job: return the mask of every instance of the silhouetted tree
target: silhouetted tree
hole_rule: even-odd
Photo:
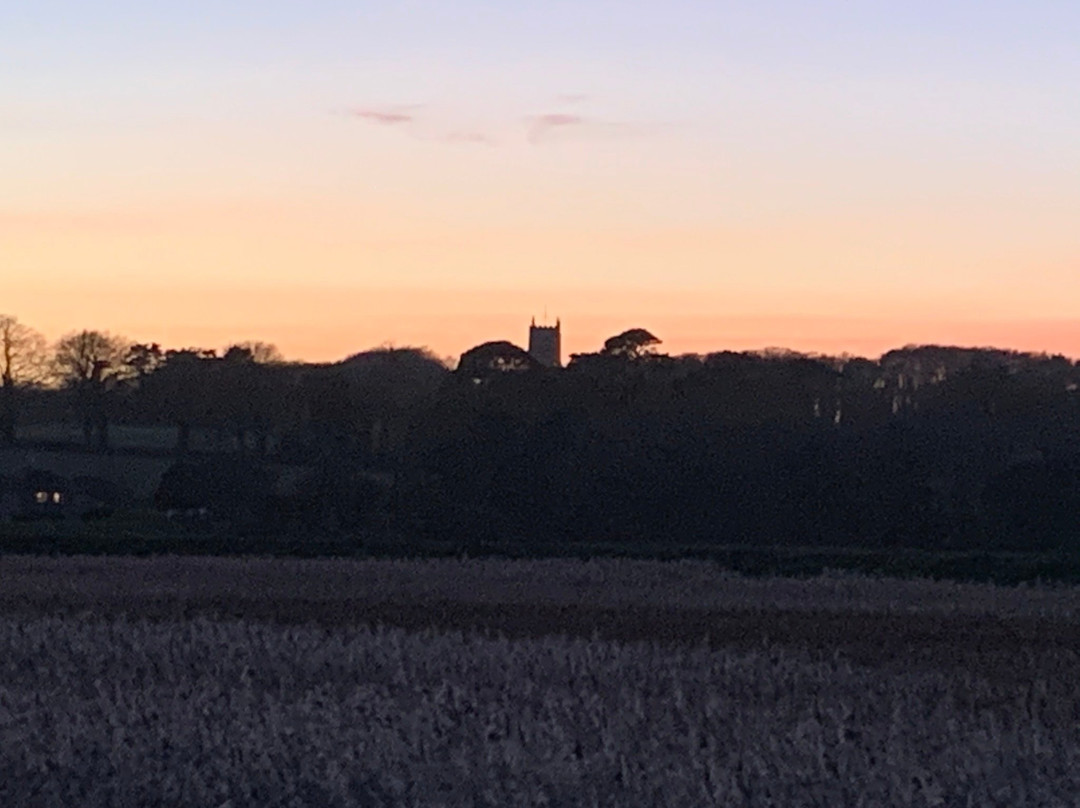
[[[635,328],[623,332],[606,340],[602,352],[603,354],[632,360],[639,359],[649,354],[654,346],[660,344],[661,340],[648,331],[642,328]]]
[[[136,343],[128,347],[123,359],[124,365],[129,368],[136,382],[140,381],[163,366],[166,360],[166,355],[158,343]]]
[[[107,386],[121,376],[125,369],[123,362],[128,344],[126,340],[101,331],[85,330],[66,335],[57,342],[53,359],[55,375],[60,384],[73,392],[82,413],[84,439],[88,445],[103,448],[108,444],[108,421],[106,409]]]
[[[654,353],[652,349],[661,341],[644,328],[634,328],[606,340],[603,349],[597,353],[572,354],[567,368],[576,374],[589,377],[603,398],[617,406],[624,407],[632,400],[636,399],[655,382],[660,382],[660,388],[664,387],[671,379],[661,380],[660,366],[668,362],[670,357]]]
[[[333,366],[332,370],[348,392],[348,414],[345,420],[364,448],[374,456],[391,451],[401,439],[419,408],[427,404],[451,374],[446,363],[424,348],[381,348],[356,354]]]
[[[167,350],[160,365],[140,382],[139,397],[154,419],[175,425],[178,430],[176,452],[182,455],[189,451],[192,427],[198,424],[207,424],[212,421],[211,410],[214,397],[214,378],[212,374],[216,353],[212,350],[191,347],[183,349]]]
[[[278,348],[273,344],[260,341],[246,341],[231,345],[223,352],[222,359],[232,362],[243,361],[249,361],[261,364],[274,364],[283,362],[284,358]]]
[[[40,379],[41,337],[12,318],[0,318],[1,439],[15,436],[11,392],[18,391],[19,418],[42,423],[66,420],[76,404],[89,445],[104,445],[106,425],[118,419],[177,426],[179,458],[159,492],[163,507],[209,507],[235,524],[262,530],[279,523],[361,535],[379,528],[405,540],[416,534],[482,550],[511,542],[523,550],[547,541],[602,540],[623,545],[704,543],[1078,550],[1080,541],[1080,368],[1066,357],[951,346],[908,346],[873,359],[808,355],[782,349],[671,357],[657,352],[658,338],[641,328],[610,337],[598,352],[574,355],[566,371],[542,368],[526,351],[508,342],[487,342],[463,353],[455,371],[425,349],[378,348],[333,364],[287,363],[266,343],[236,343],[221,356],[201,349],[166,350],[154,343],[127,344],[99,332],[70,333],[58,344],[52,367],[58,390],[35,384]],[[245,451],[209,451],[191,438],[197,426],[227,434]]]
[[[0,440],[7,443],[14,443],[19,389],[43,381],[45,377],[46,348],[44,338],[33,329],[21,323],[14,316],[0,315],[0,403]]]
[[[124,339],[100,331],[84,330],[66,335],[57,342],[54,351],[54,373],[61,386],[76,387],[85,384],[101,384],[121,373],[128,344]]]
[[[494,341],[481,344],[467,351],[461,355],[456,372],[460,376],[467,379],[484,381],[502,373],[535,370],[542,367],[539,362],[523,349],[507,341]]]

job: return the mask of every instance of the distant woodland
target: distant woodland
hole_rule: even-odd
[[[782,350],[669,356],[644,328],[614,336],[595,352],[573,355],[565,368],[543,367],[510,342],[486,343],[463,354],[455,367],[420,348],[378,348],[333,364],[285,363],[271,345],[250,342],[219,351],[134,344],[94,330],[72,333],[52,346],[13,317],[0,318],[0,440],[8,453],[32,447],[106,456],[127,453],[161,457],[164,470],[148,504],[119,489],[99,496],[113,507],[153,506],[164,513],[195,514],[228,526],[239,536],[258,531],[442,542],[467,546],[525,546],[591,542],[950,549],[1080,550],[1080,366],[1065,357],[983,348],[909,346],[872,358],[806,355]],[[117,435],[138,426],[164,437],[154,445],[117,445]],[[68,437],[49,436],[47,425],[65,425]]]

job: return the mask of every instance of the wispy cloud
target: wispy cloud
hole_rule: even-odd
[[[442,138],[442,142],[449,143],[474,144],[491,146],[496,145],[494,140],[490,136],[478,131],[463,131],[459,132],[452,132],[446,135]]]
[[[530,124],[528,137],[531,143],[538,143],[544,140],[555,130],[581,126],[587,122],[581,115],[563,113],[548,113],[526,119]]]
[[[463,128],[443,128],[438,122],[439,115],[437,109],[433,114],[421,115],[417,114],[417,110],[423,110],[426,105],[421,104],[403,105],[397,105],[351,107],[345,112],[349,118],[358,119],[376,126],[398,129],[412,137],[424,141],[448,144],[470,144],[492,146],[498,145],[495,139],[480,129],[470,127],[467,123]]]
[[[460,119],[453,125],[453,114],[419,104],[409,105],[354,106],[346,111],[349,118],[357,119],[375,126],[391,128],[418,140],[451,145],[473,145],[493,147],[500,145],[500,140],[485,131],[488,127],[477,127],[474,120]],[[525,136],[528,143],[535,145],[571,140],[620,137],[642,133],[642,125],[608,121],[569,111],[564,107],[583,103],[589,98],[581,94],[564,94],[556,97],[564,108],[524,117]]]
[[[622,138],[643,135],[656,128],[655,124],[643,124],[604,120],[572,113],[554,112],[525,118],[528,141],[535,146],[564,139],[600,139]]]
[[[352,110],[353,116],[374,124],[392,126],[412,123],[415,119],[415,114],[397,109],[387,109],[361,108]]]

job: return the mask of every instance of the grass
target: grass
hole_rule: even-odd
[[[368,535],[315,535],[305,532],[251,532],[240,535],[224,523],[193,525],[171,522],[155,511],[122,512],[103,520],[91,522],[65,521],[10,522],[0,525],[0,554],[156,556],[161,555],[231,556],[240,555],[309,558],[442,558],[463,556],[517,558],[624,558],[665,560],[686,559],[706,560],[746,576],[814,577],[832,569],[888,577],[989,582],[1004,585],[1039,582],[1080,583],[1080,552],[1029,553],[988,550],[940,551],[897,548],[838,547],[797,547],[708,544],[591,542],[587,540],[533,544],[522,542],[462,542],[402,536]]]
[[[707,561],[662,562],[621,559],[573,560],[428,559],[404,560],[159,556],[150,558],[0,556],[0,613],[34,617],[82,613],[162,620],[204,617],[337,626],[381,623],[411,629],[489,630],[520,638],[559,633],[624,641],[709,642],[747,646],[774,640],[824,652],[842,651],[862,660],[901,652],[913,641],[931,652],[960,660],[984,647],[1080,648],[1080,589],[1069,587],[1004,587],[919,580],[886,580],[852,573],[804,579],[737,576]]]
[[[840,808],[949,805],[1072,806],[1080,789],[1079,692],[1074,685],[1080,646],[1080,589],[1060,585],[1012,587],[835,574],[803,579],[738,576],[706,561],[433,559],[419,560],[41,556],[0,556],[0,803],[15,805],[445,806],[833,806]]]

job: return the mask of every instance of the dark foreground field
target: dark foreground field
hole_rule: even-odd
[[[405,561],[160,557],[137,559],[108,557],[54,558],[0,556],[0,613],[27,617],[85,613],[157,620],[198,616],[326,626],[387,625],[406,629],[483,630],[518,638],[562,635],[629,642],[646,641],[752,647],[767,641],[874,663],[902,657],[944,664],[990,655],[1017,662],[1013,654],[1080,648],[1080,589],[1065,586],[1005,588],[988,585],[889,580],[842,574],[803,580],[741,578],[705,562],[449,560]]]
[[[38,805],[654,805],[839,806],[938,805],[1071,806],[1080,788],[1080,652],[1080,590],[1062,587],[1017,588],[837,575],[808,579],[740,578],[704,562],[566,561],[394,561],[195,558],[54,558],[0,557],[0,802]]]

